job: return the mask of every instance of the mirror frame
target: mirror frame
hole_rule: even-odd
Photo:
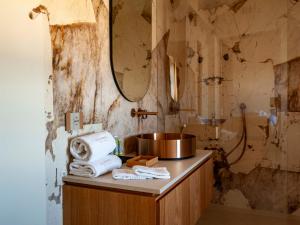
[[[111,69],[115,85],[116,85],[118,90],[120,93],[127,101],[132,102],[137,102],[141,101],[145,97],[149,90],[152,78],[152,55],[151,57],[151,66],[150,77],[148,83],[148,88],[144,95],[137,100],[133,100],[128,98],[123,91],[118,82],[116,76],[114,67],[113,52],[113,3],[112,1],[114,0],[109,0],[109,41],[110,61]],[[152,33],[152,28],[151,31]],[[150,53],[152,54],[152,52]]]

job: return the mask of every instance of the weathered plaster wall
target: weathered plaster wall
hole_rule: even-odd
[[[45,142],[46,157],[47,193],[48,200],[47,205],[47,224],[52,225],[62,224],[62,176],[66,174],[69,160],[68,147],[68,142],[71,137],[82,134],[105,129],[122,138],[142,132],[154,132],[157,127],[157,117],[150,117],[145,121],[139,121],[135,118],[131,118],[130,113],[131,108],[141,107],[151,111],[157,111],[157,79],[153,70],[149,89],[142,101],[131,103],[125,100],[120,94],[114,82],[111,70],[109,56],[109,8],[108,0],[83,1],[78,4],[73,1],[44,1],[31,12],[31,17],[35,18],[40,14],[44,14],[48,17],[49,25],[49,32],[51,36],[52,56],[52,73],[49,77],[48,82],[46,100],[46,111],[48,135]],[[64,124],[64,114],[68,111],[82,111],[84,115],[84,130],[71,134],[65,131]],[[54,11],[59,8],[59,15]],[[61,17],[62,13],[66,16]]]

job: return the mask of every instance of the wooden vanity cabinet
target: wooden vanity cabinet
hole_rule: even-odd
[[[117,189],[106,189],[97,187],[66,183],[63,188],[63,221],[64,225],[195,225],[200,217],[211,201],[213,184],[212,160],[210,159],[203,164],[192,171],[181,180],[161,195],[156,195],[144,193],[124,191]]]

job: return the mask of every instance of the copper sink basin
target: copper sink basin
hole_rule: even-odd
[[[138,142],[138,151],[140,155],[152,155],[157,156],[161,159],[181,159],[191,157],[195,155],[196,147],[196,138],[194,135],[175,133],[152,133],[148,134],[142,134],[137,136]]]

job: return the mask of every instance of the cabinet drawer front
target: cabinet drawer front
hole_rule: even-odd
[[[155,197],[138,195],[127,193],[120,193],[107,190],[102,190],[85,187],[80,187],[69,185],[64,185],[63,198],[64,225],[138,225],[156,225],[156,209]]]

